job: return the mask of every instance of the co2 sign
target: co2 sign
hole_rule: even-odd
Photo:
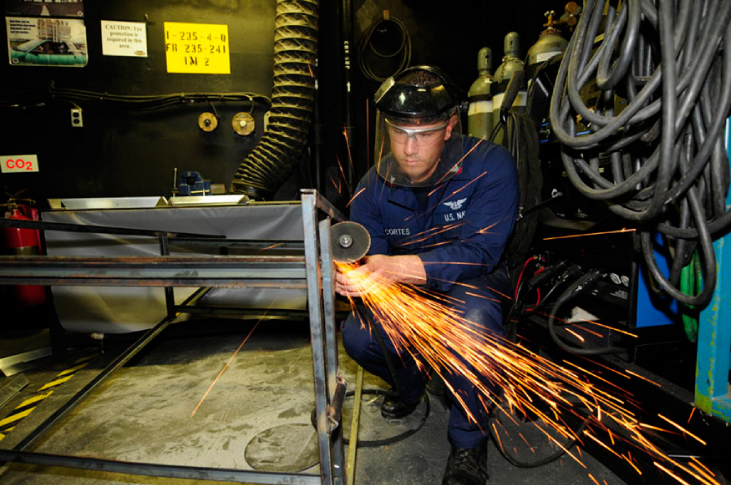
[[[12,156],[4,156],[0,157],[2,161],[1,167],[2,173],[39,172],[38,161],[37,155],[14,155]]]

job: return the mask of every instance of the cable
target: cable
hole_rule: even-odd
[[[567,451],[577,444],[578,439],[572,439],[558,450],[552,454],[539,460],[533,461],[524,461],[519,459],[508,452],[503,445],[501,440],[496,436],[495,427],[490,424],[499,419],[497,416],[491,418],[489,427],[489,431],[491,438],[502,455],[508,462],[517,467],[522,468],[535,468],[543,466],[556,460],[565,455]],[[573,436],[578,436],[589,426],[590,416],[587,417],[576,430],[572,431]]]
[[[9,95],[0,99],[0,108],[11,109],[26,109],[43,106],[58,101],[68,102],[77,107],[77,103],[96,103],[113,105],[117,108],[141,112],[154,111],[181,104],[201,102],[210,103],[216,101],[238,102],[245,101],[253,108],[258,102],[268,110],[271,105],[271,100],[266,96],[254,93],[243,92],[223,93],[173,93],[169,94],[136,96],[132,95],[121,95],[81,90],[55,87],[55,83],[51,83],[47,89]]]
[[[391,16],[382,18],[372,23],[370,27],[362,35],[358,43],[358,65],[364,77],[376,88],[384,81],[391,76],[396,74],[408,67],[411,61],[411,38],[405,25],[397,18]],[[375,46],[373,41],[376,34],[387,32],[390,25],[395,26],[400,37],[399,43],[395,45],[391,53],[382,52]],[[393,71],[384,75],[377,74],[371,67],[371,60],[375,58],[380,59],[394,59],[398,55],[397,64],[392,67]]]
[[[731,223],[731,213],[725,203],[730,184],[729,163],[723,142],[723,129],[731,107],[731,2],[716,0],[693,1],[689,0],[651,2],[646,0],[615,2],[587,0],[580,20],[561,63],[551,99],[550,116],[553,131],[560,142],[562,160],[569,179],[581,194],[592,199],[606,201],[611,212],[637,224],[642,253],[650,274],[659,287],[684,305],[703,306],[710,301],[716,282],[716,264],[712,243]],[[702,288],[679,289],[680,272],[696,245],[698,249],[703,275]],[[664,276],[655,263],[654,247],[657,233],[674,258],[670,278]],[[599,158],[609,160],[612,169],[604,171],[599,165]],[[586,96],[592,89],[599,91],[597,96]],[[596,102],[587,104],[588,97]]]
[[[610,354],[625,353],[626,349],[618,347],[588,348],[584,348],[571,345],[564,341],[558,334],[555,323],[557,313],[563,305],[577,297],[589,289],[602,277],[602,273],[598,270],[591,270],[580,277],[561,294],[552,308],[549,315],[548,324],[549,335],[556,345],[563,350],[579,355],[603,355]]]

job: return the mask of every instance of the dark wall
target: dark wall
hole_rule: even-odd
[[[0,63],[0,75],[3,79],[2,100],[11,103],[24,99],[19,93],[42,92],[52,83],[56,88],[135,96],[181,93],[217,93],[252,92],[269,97],[271,88],[275,2],[271,0],[190,1],[174,0],[139,1],[119,0],[84,3],[89,62],[84,68],[28,66],[11,66],[6,60]],[[2,155],[38,154],[41,173],[0,175],[0,186],[11,193],[26,187],[34,198],[74,197],[170,195],[173,182],[173,169],[197,170],[214,183],[230,183],[240,162],[253,147],[262,133],[245,138],[234,134],[230,124],[234,113],[250,110],[250,102],[246,99],[240,102],[222,101],[177,103],[167,108],[145,112],[121,104],[102,101],[74,101],[83,111],[84,128],[71,128],[70,113],[73,103],[66,101],[54,101],[38,107],[4,108],[0,126],[2,137]],[[229,24],[231,75],[173,74],[166,73],[164,21]],[[148,58],[102,56],[100,20],[147,22]],[[207,134],[198,128],[198,115],[205,111],[218,112],[221,124],[216,131]],[[260,128],[265,108],[263,103],[253,112]]]
[[[272,73],[275,0],[108,0],[84,3],[89,57],[88,66],[81,68],[12,66],[6,61],[0,61],[2,111],[0,155],[38,154],[41,172],[36,174],[0,174],[0,188],[12,193],[25,187],[34,198],[170,195],[173,169],[197,170],[214,183],[229,185],[240,162],[253,148],[260,137],[264,108],[262,104],[253,111],[258,125],[256,135],[245,138],[234,134],[229,126],[234,113],[249,110],[248,101],[190,102],[147,113],[102,101],[75,102],[83,109],[84,128],[71,128],[70,117],[71,102],[56,100],[34,107],[7,107],[23,99],[21,93],[45,91],[51,82],[56,88],[138,96],[177,93],[217,93],[250,92],[270,96]],[[484,46],[492,47],[496,68],[502,55],[502,39],[510,30],[521,33],[524,54],[540,33],[549,2],[522,0],[499,2],[469,0],[456,2],[424,0],[354,0],[352,4],[352,131],[350,140],[354,180],[367,169],[366,119],[374,119],[369,100],[374,86],[364,81],[357,64],[356,47],[364,31],[386,10],[405,24],[412,42],[411,64],[432,63],[445,69],[466,91],[477,75],[475,64],[477,51]],[[337,184],[346,197],[348,190],[341,184],[337,158],[348,168],[349,153],[343,137],[345,93],[342,61],[341,2],[322,0],[320,17],[320,173],[324,191],[334,199]],[[170,74],[166,72],[163,31],[164,21],[226,24],[230,27],[231,75]],[[144,59],[102,56],[100,20],[147,21],[148,57]],[[214,133],[204,133],[196,126],[199,113],[216,110],[222,124]],[[313,178],[301,178],[295,184],[314,185]],[[562,12],[564,2],[550,2],[552,8]],[[314,161],[294,171],[313,171]],[[7,42],[3,28],[2,41]]]
[[[404,24],[411,41],[411,65],[430,64],[441,67],[466,93],[477,76],[477,53],[483,47],[491,47],[493,55],[493,73],[501,62],[503,54],[503,41],[506,34],[513,31],[520,33],[522,46],[520,55],[525,58],[530,46],[537,41],[546,19],[543,14],[548,10],[554,10],[559,16],[563,13],[566,2],[557,1],[521,0],[506,1],[466,0],[447,2],[440,0],[354,0],[352,12],[353,28],[353,52],[357,54],[371,25],[383,17],[384,11]],[[371,100],[378,85],[363,76],[356,54],[351,68],[352,88],[351,104],[354,112],[349,152],[344,142],[344,121],[336,125],[329,120],[342,112],[344,101],[343,75],[324,77],[321,81],[324,117],[327,121],[325,158],[333,159],[336,152],[346,171],[350,152],[354,161],[354,184],[371,164],[368,137],[372,136],[375,108]],[[330,200],[343,199],[346,203],[354,191],[340,180],[333,181],[340,173],[340,168],[331,168],[329,175],[325,176],[323,190]],[[336,40],[321,44],[321,65],[341,64],[343,36],[329,30],[326,35],[336,35]],[[370,55],[367,67],[380,76],[387,76],[398,63],[397,57],[385,59]],[[320,14],[331,19],[326,25],[335,25],[340,13],[333,8]],[[365,125],[368,119],[371,126]]]

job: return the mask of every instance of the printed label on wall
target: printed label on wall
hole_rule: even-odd
[[[230,66],[228,25],[165,22],[165,47],[168,73],[230,74]]]
[[[142,22],[131,22],[109,21],[101,20],[102,38],[102,50],[104,56],[110,56],[147,57],[147,49],[146,24]]]
[[[85,25],[82,19],[27,18],[19,17],[6,17],[6,22],[8,37],[9,61],[11,65],[27,65],[83,67],[87,62],[87,49]]]
[[[0,156],[1,163],[0,168],[3,173],[16,173],[39,172],[38,161],[37,155],[11,155],[9,156]]]

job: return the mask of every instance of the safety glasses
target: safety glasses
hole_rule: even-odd
[[[445,129],[449,123],[449,119],[445,120],[443,124],[435,127],[421,128],[406,128],[395,124],[386,118],[385,121],[388,127],[388,131],[392,143],[406,144],[409,138],[412,138],[417,145],[422,146],[430,145],[443,138],[440,132]]]

